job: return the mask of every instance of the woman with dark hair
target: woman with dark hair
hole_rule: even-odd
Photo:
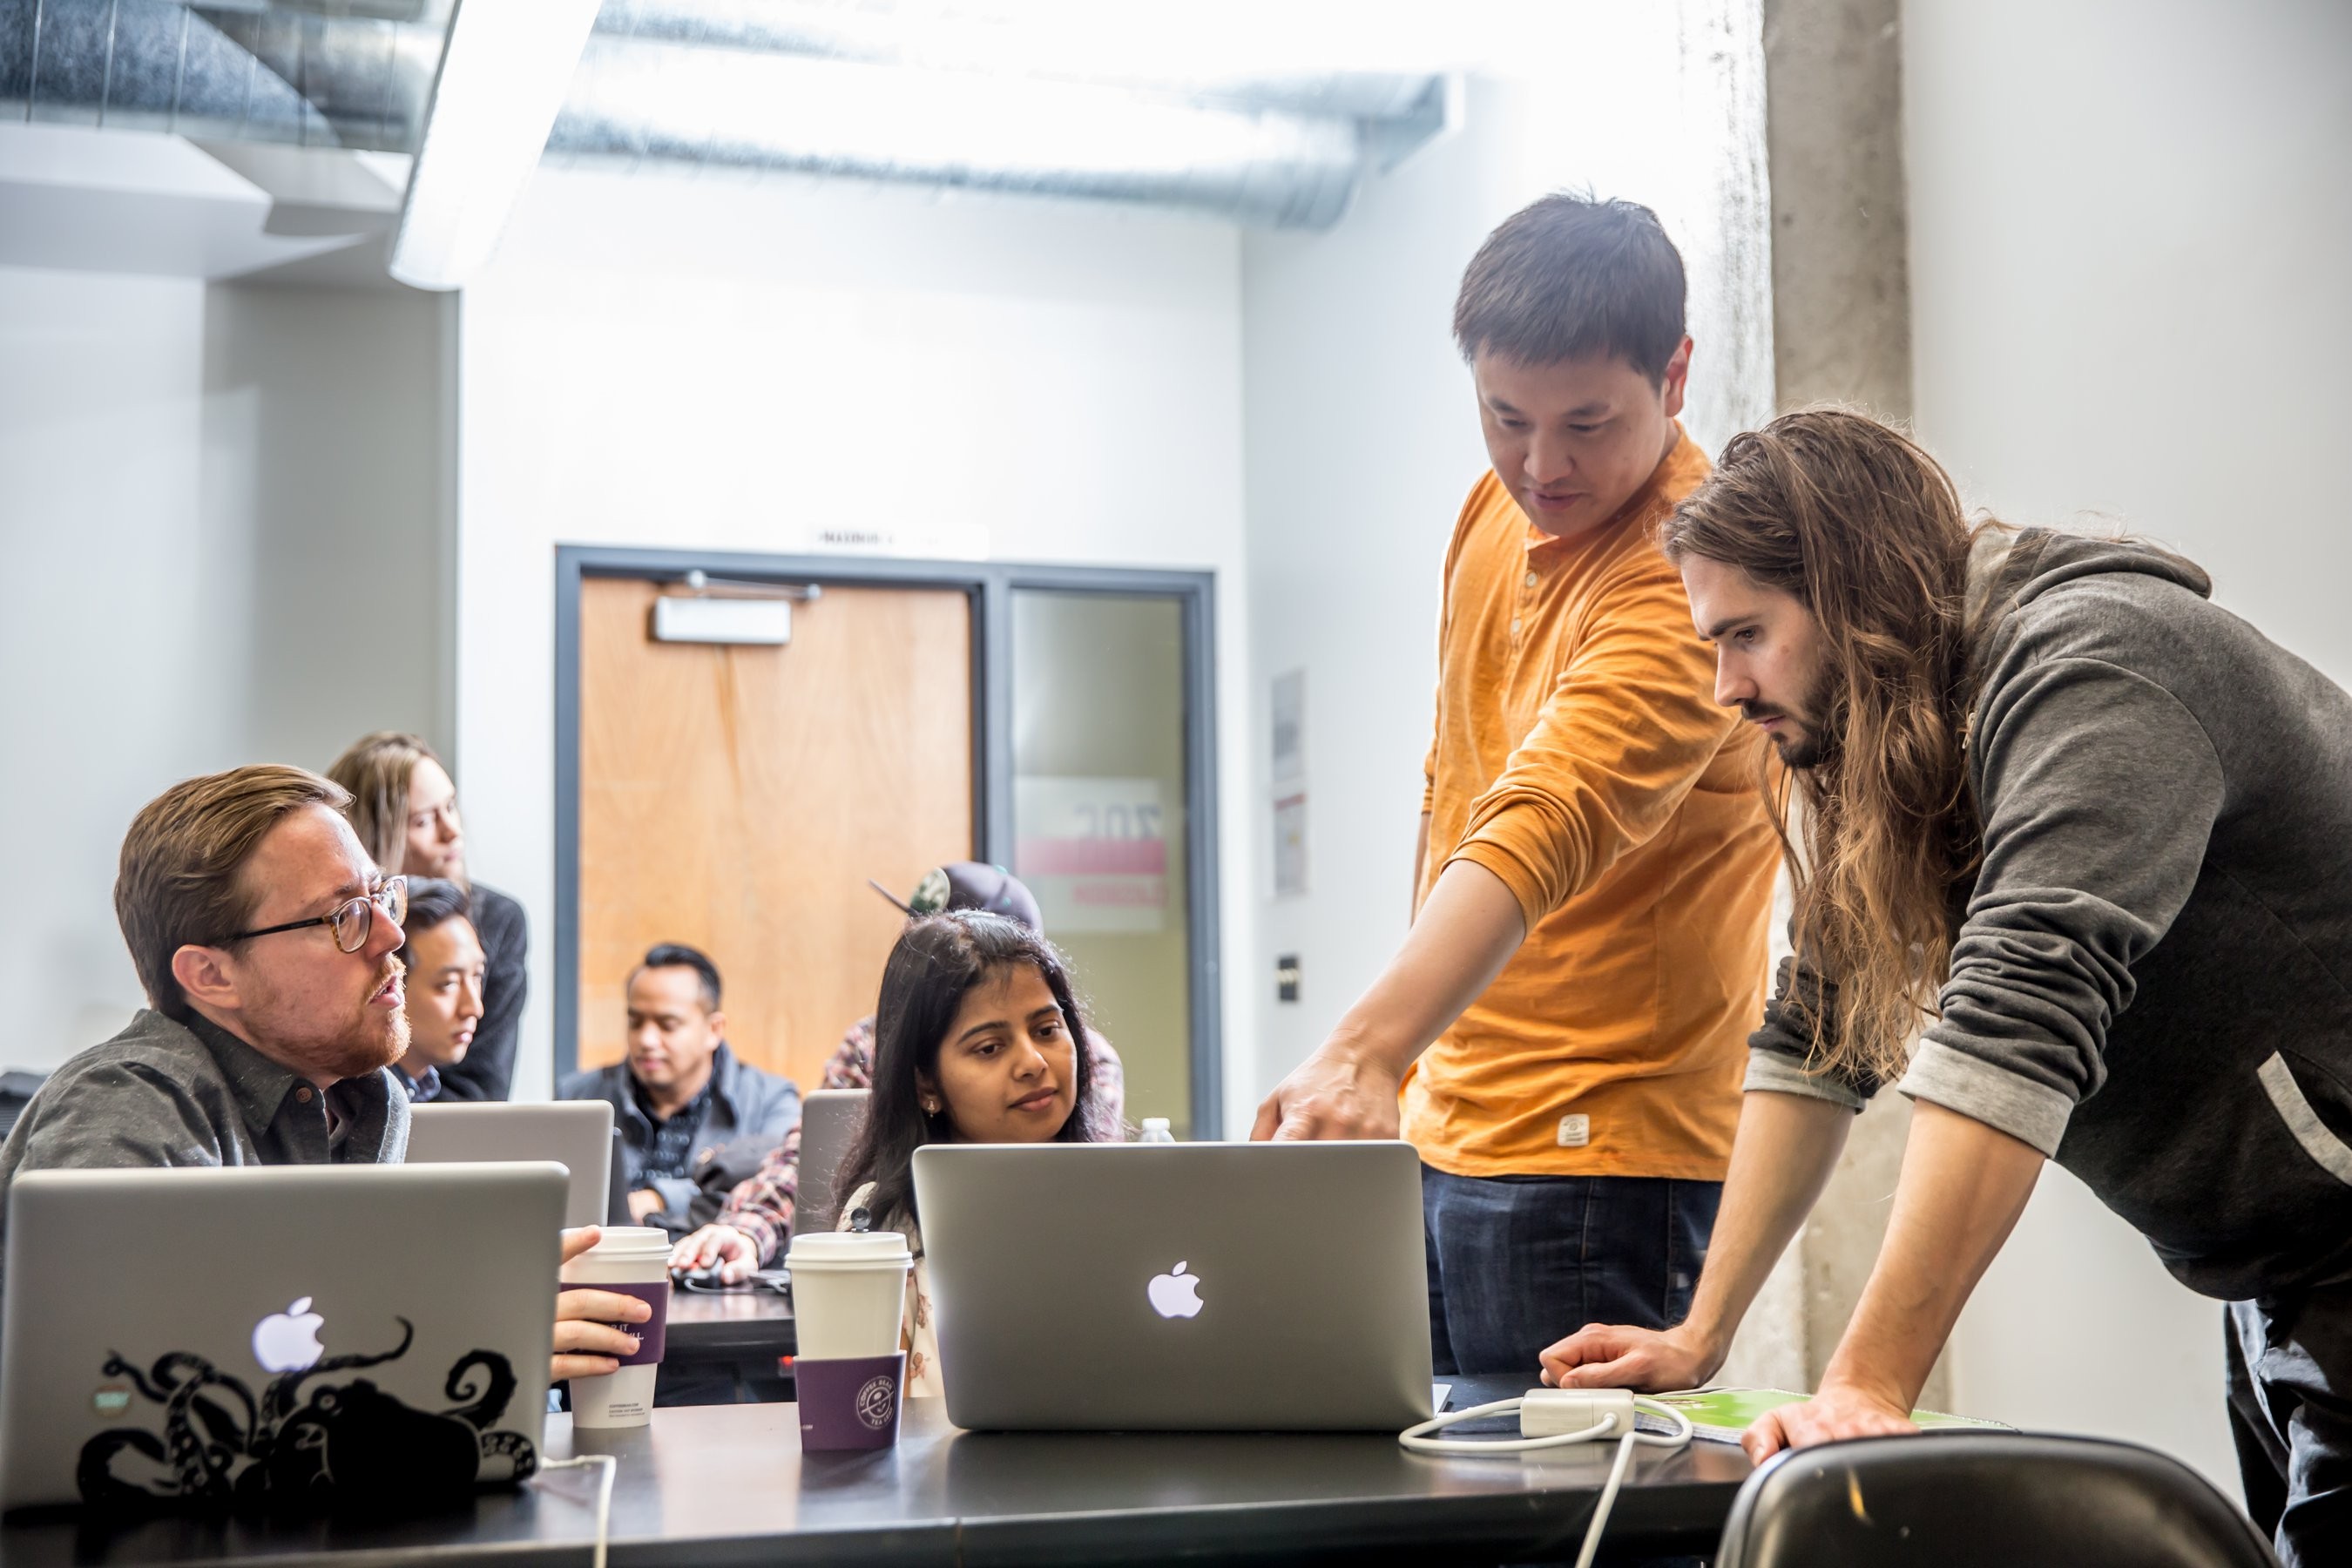
[[[412,876],[407,880],[407,908],[401,923],[405,941],[394,956],[405,967],[404,994],[410,1039],[402,1058],[393,1065],[412,1102],[425,1102],[441,1097],[444,1074],[465,1060],[484,1015],[486,954],[471,920],[467,891],[451,880]]]
[[[370,733],[350,746],[327,770],[327,776],[351,794],[345,811],[363,847],[385,874],[446,879],[467,894],[467,918],[484,952],[485,972],[480,989],[482,1010],[469,1050],[440,1070],[439,1095],[453,1100],[507,1100],[510,1094],[520,1018],[526,997],[528,931],[525,912],[518,900],[471,878],[453,780],[425,742],[414,734],[387,731]]]
[[[730,1285],[776,1261],[794,1225],[798,1198],[801,1129],[796,1125],[761,1162],[757,1172],[733,1187],[715,1220],[687,1237],[674,1251],[671,1267],[681,1272],[712,1269]],[[905,900],[868,884],[913,920],[960,910],[977,910],[1007,918],[1042,936],[1042,915],[1033,892],[1003,868],[974,862],[950,862],[932,869]],[[1085,1035],[1090,1142],[1120,1142],[1126,1138],[1123,1067],[1116,1050],[1098,1030],[1089,1027]],[[871,1089],[876,1052],[876,1018],[870,1014],[851,1026],[824,1070],[822,1088]]]
[[[916,921],[904,931],[886,964],[877,1008],[873,1083],[865,1130],[844,1161],[836,1188],[850,1193],[842,1208],[842,1228],[866,1224],[903,1233],[917,1261],[905,1310],[908,1393],[938,1394],[937,1343],[911,1176],[913,1151],[937,1141],[994,1143],[1096,1141],[1086,1023],[1058,952],[1040,936],[1006,917],[959,910]]]

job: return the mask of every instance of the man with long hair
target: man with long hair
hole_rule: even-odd
[[[2352,1533],[2352,695],[2210,601],[2203,571],[2148,544],[1967,521],[1945,471],[1905,437],[1858,414],[1815,410],[1736,438],[1662,535],[1719,662],[1716,695],[1769,735],[1797,837],[1787,850],[1797,889],[1790,959],[1756,1036],[1722,1215],[1689,1318],[1675,1328],[1589,1327],[1545,1352],[1546,1381],[1582,1386],[1691,1387],[1709,1377],[1763,1279],[1820,1193],[1863,1100],[1892,1082],[1916,1106],[1886,1237],[1864,1297],[1812,1401],[1765,1417],[1748,1435],[1749,1452],[1910,1428],[1906,1415],[1965,1300],[2021,1212],[2046,1158],[2061,1163],[2140,1230],[2183,1284],[2225,1302],[2230,1415],[2250,1507],[2289,1568],[2338,1562]]]
[[[1405,1137],[1422,1155],[1433,1352],[1440,1373],[1535,1373],[1539,1352],[1577,1323],[1605,1316],[1664,1327],[1683,1316],[1713,1224],[1738,1114],[1745,1037],[1763,1002],[1776,847],[1756,781],[1762,745],[1710,700],[1708,650],[1693,634],[1683,584],[1657,548],[1653,531],[1707,472],[1707,459],[1677,422],[1690,364],[1682,261],[1654,213],[1635,204],[1555,194],[1505,220],[1469,262],[1456,300],[1454,333],[1469,367],[1489,460],[1458,513],[1444,564],[1436,721],[1426,764],[1412,930],[1383,973],[1259,1110],[1256,1137]]]

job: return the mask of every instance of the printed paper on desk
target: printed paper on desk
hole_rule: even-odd
[[[1805,1401],[1808,1395],[1785,1390],[1739,1387],[1719,1387],[1651,1395],[1657,1403],[1676,1409],[1692,1421],[1696,1437],[1720,1442],[1738,1443],[1748,1426],[1769,1411]],[[2013,1430],[1998,1422],[1916,1409],[1911,1414],[1914,1423],[1926,1429]]]

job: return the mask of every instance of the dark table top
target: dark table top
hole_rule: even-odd
[[[796,1341],[791,1302],[787,1297],[771,1289],[742,1288],[715,1292],[673,1289],[669,1304],[665,1357],[683,1362],[772,1359],[794,1354]]]
[[[551,1458],[593,1448],[619,1457],[612,1521],[612,1563],[1048,1564],[1176,1558],[1424,1562],[1572,1557],[1613,1450],[1601,1444],[1506,1460],[1410,1456],[1388,1435],[960,1433],[936,1400],[909,1400],[898,1447],[871,1455],[801,1454],[795,1405],[751,1405],[658,1409],[650,1427],[623,1434],[574,1434],[567,1417],[551,1417],[546,1442]],[[517,1493],[486,1494],[463,1511],[399,1523],[12,1522],[0,1530],[0,1563],[9,1568],[90,1568],[134,1563],[294,1564],[330,1562],[339,1568],[438,1568],[475,1561],[584,1563],[593,1533],[593,1471],[558,1471]],[[1677,1454],[1641,1448],[1607,1531],[1611,1550],[1710,1551],[1748,1465],[1738,1447],[1700,1442]],[[1455,1379],[1454,1407],[1518,1393],[1524,1379]]]

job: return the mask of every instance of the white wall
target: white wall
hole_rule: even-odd
[[[433,616],[442,559],[439,463],[440,305],[414,296],[241,288],[166,278],[0,269],[0,549],[15,599],[0,624],[0,724],[13,764],[0,771],[0,819],[12,824],[11,897],[0,902],[0,984],[18,1010],[3,1065],[45,1069],[119,1028],[142,999],[110,902],[121,837],[138,807],[178,778],[258,759],[320,765],[365,728],[396,724],[445,733],[444,667]],[[356,627],[367,637],[354,659],[333,653]]]
[[[2172,542],[2212,571],[2219,600],[2341,680],[2352,679],[2352,634],[2340,587],[2352,565],[2352,511],[2336,470],[2352,409],[2352,298],[2344,287],[2352,229],[2352,11],[2333,0],[2253,0],[2223,8],[2168,0],[2121,9],[2092,0],[1912,0],[1904,12],[1917,427],[1976,502],[2019,521],[2064,521],[2087,512]],[[2175,1286],[2137,1237],[2063,1173],[2053,1172],[1963,1319],[1954,1347],[1955,1401],[1966,1409],[2036,1425],[2116,1434],[2173,1450],[2235,1489],[2221,1395],[2221,1309]]]
[[[1247,594],[1242,529],[1239,238],[1229,225],[1113,207],[800,181],[628,176],[546,169],[534,181],[491,268],[467,292],[462,313],[459,773],[478,873],[522,899],[533,921],[532,1000],[524,1026],[517,1093],[543,1096],[549,1085],[552,982],[552,567],[557,542],[793,552],[810,548],[814,529],[845,521],[916,536],[979,528],[998,560],[1213,569],[1218,579],[1222,795],[1238,800],[1248,773]],[[1227,820],[1223,839],[1226,956],[1247,954],[1253,858],[1246,818]],[[1248,1075],[1236,1072],[1226,1121],[1248,1100]],[[1245,1039],[1248,1018],[1228,1000],[1227,1036]]]

